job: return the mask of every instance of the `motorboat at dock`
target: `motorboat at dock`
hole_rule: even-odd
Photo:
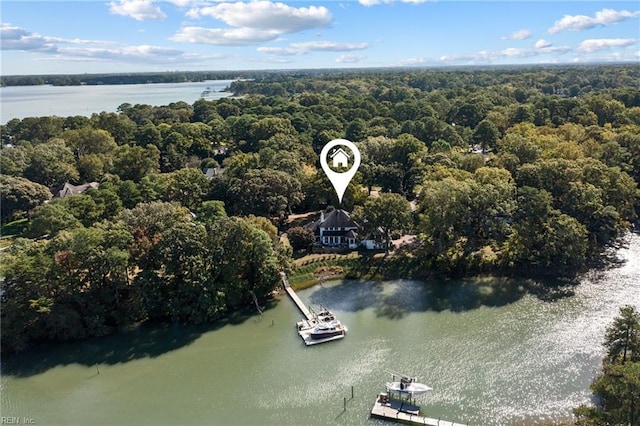
[[[421,395],[433,389],[423,383],[419,383],[417,378],[401,374],[393,373],[393,377],[392,382],[386,382],[385,387],[388,392],[396,392],[402,395],[413,397]],[[395,380],[397,375],[399,380]]]
[[[311,330],[310,337],[313,339],[320,339],[328,337],[342,336],[343,337],[345,333],[345,329],[341,323],[341,322],[337,320],[322,322],[318,324]]]
[[[348,328],[342,324],[330,310],[323,306],[320,311],[316,313],[313,309],[309,309],[310,314],[310,318],[305,320],[299,321],[296,325],[298,333],[302,338],[306,345],[312,345],[340,339],[344,338]]]

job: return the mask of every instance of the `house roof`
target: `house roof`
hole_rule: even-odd
[[[305,228],[309,229],[315,232],[321,227],[324,228],[358,228],[358,225],[350,217],[349,213],[341,209],[337,209],[325,215],[324,221],[319,220],[306,224]]]
[[[96,189],[100,186],[98,182],[91,182],[80,185],[74,185],[66,183],[53,192],[53,198],[62,198],[83,193],[90,189]]]
[[[344,210],[340,209],[336,209],[331,212],[325,216],[325,220],[318,226],[325,228],[331,227],[346,228],[357,228],[358,226],[350,217],[349,213]]]
[[[224,169],[220,167],[215,167],[217,168],[203,168],[203,172],[207,178],[212,179],[216,176],[222,175],[224,171]]]
[[[351,238],[356,239],[357,237],[357,233],[352,230],[349,230],[345,235],[346,238]]]

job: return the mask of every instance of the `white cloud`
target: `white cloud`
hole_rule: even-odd
[[[369,47],[369,43],[340,43],[328,41],[312,41],[308,42],[304,42],[292,43],[291,47],[305,51],[348,51],[361,50],[365,49]]]
[[[535,44],[534,47],[537,49],[547,48],[552,46],[553,45],[549,42],[543,39],[539,39]]]
[[[395,0],[358,0],[359,3],[364,6],[368,7],[376,5],[385,4],[391,4],[397,1]],[[396,0],[403,3],[419,4],[424,3],[425,3],[429,1],[434,1],[432,0]]]
[[[3,50],[38,50],[47,49],[53,47],[52,43],[46,38],[37,33],[33,33],[21,27],[13,26],[7,23],[2,23],[0,26],[0,48]]]
[[[313,6],[297,8],[281,3],[260,0],[251,2],[221,3],[216,5],[190,9],[186,15],[195,19],[205,17],[209,17],[222,21],[231,28],[207,28],[195,26],[184,27],[170,38],[174,41],[222,45],[246,45],[275,40],[279,35],[298,32],[329,25],[333,17],[327,8]]]
[[[261,0],[247,3],[242,2],[228,3],[222,3],[218,5],[189,10],[190,17],[201,16],[208,16],[220,20],[233,27],[244,27],[260,30],[277,31],[281,33],[292,33],[329,25],[333,17],[327,8],[314,6],[295,8],[282,3]]]
[[[640,11],[631,12],[626,10],[618,11],[611,9],[603,9],[600,11],[596,12],[594,17],[583,15],[564,15],[561,19],[556,21],[553,26],[548,31],[549,34],[555,34],[560,32],[569,30],[576,31],[584,30],[599,26],[606,26],[629,19],[640,17]]]
[[[520,48],[507,48],[500,52],[500,55],[506,57],[526,57],[530,56],[535,55],[534,51],[530,49]]]
[[[527,29],[522,29],[512,33],[508,36],[502,37],[502,39],[511,40],[522,40],[530,38],[533,34],[531,30]]]
[[[247,45],[275,40],[279,34],[276,30],[265,31],[248,28],[214,28],[192,27],[183,27],[180,31],[170,38],[170,40],[179,42],[196,43],[219,45]]]
[[[266,54],[280,56],[289,56],[302,55],[317,51],[333,52],[363,50],[369,47],[369,43],[341,43],[323,40],[319,41],[315,41],[291,43],[288,47],[259,47],[257,51]],[[347,60],[349,55],[343,55]]]
[[[573,63],[587,63],[594,62],[592,63],[611,62],[632,62],[640,60],[640,51],[630,52],[624,51],[622,52],[612,52],[608,54],[604,55],[587,55],[577,56],[573,58]]]
[[[571,51],[571,48],[567,46],[555,46],[543,40],[536,42],[533,48],[508,48],[501,51],[492,51],[484,50],[472,53],[459,55],[446,55],[439,58],[439,62],[462,64],[491,64],[497,62],[503,62],[506,60],[517,58],[529,58],[544,55],[551,55],[556,56],[565,54]]]
[[[164,64],[200,64],[207,60],[218,59],[224,57],[216,54],[199,55],[185,52],[181,50],[147,45],[120,45],[116,42],[97,40],[71,39],[46,36],[31,32],[26,29],[3,22],[0,26],[0,45],[3,50],[15,50],[28,51],[42,55],[40,59],[66,61],[105,61],[123,63],[134,63],[143,64],[147,63]]]
[[[356,63],[362,61],[366,57],[362,55],[343,54],[336,58],[335,62],[338,63]]]
[[[629,46],[635,44],[636,40],[634,39],[589,39],[583,41],[580,45],[577,50],[582,52],[591,53],[601,50],[614,48],[617,47],[624,47]]]
[[[431,62],[431,61],[423,57],[415,57],[413,58],[407,58],[400,61],[400,65],[403,66],[422,65]]]
[[[51,51],[56,49],[56,44],[100,45],[115,44],[111,42],[98,40],[72,39],[66,39],[58,37],[43,36],[37,33],[30,32],[24,28],[12,25],[8,23],[0,23],[0,46],[1,50],[46,51]]]
[[[304,50],[292,48],[272,47],[260,47],[256,50],[259,52],[271,55],[282,56],[289,56],[302,55],[306,53]]]
[[[164,0],[164,1],[175,5],[179,7],[185,7],[193,4],[196,0]]]
[[[151,0],[119,0],[119,3],[113,2],[109,3],[109,7],[110,13],[125,16],[127,16],[140,21],[148,19],[166,19],[167,17],[158,6],[154,5]]]
[[[186,53],[178,49],[172,49],[147,45],[134,45],[115,48],[107,48],[65,47],[58,48],[56,53],[58,58],[77,60],[95,60],[126,63],[143,63],[176,64],[200,63],[205,60],[216,59],[220,59],[222,55],[199,55]]]

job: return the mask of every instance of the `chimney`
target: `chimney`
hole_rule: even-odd
[[[324,211],[321,212],[320,223],[321,223],[325,221]]]

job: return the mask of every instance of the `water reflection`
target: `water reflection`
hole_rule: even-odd
[[[374,307],[377,316],[395,320],[402,319],[407,313],[432,311],[439,312],[446,311],[461,312],[485,306],[490,307],[500,307],[516,302],[528,293],[544,301],[550,302],[574,295],[575,283],[560,281],[539,281],[531,279],[520,279],[487,276],[454,280],[431,280],[425,281],[403,280],[394,281],[393,285],[384,285],[378,281],[353,280],[345,281],[343,285],[323,286],[315,291],[310,297],[310,302],[314,305],[326,305],[342,311],[355,312]]]
[[[58,344],[53,346],[44,345],[26,353],[3,357],[1,365],[1,372],[3,376],[26,377],[42,373],[54,367],[75,364],[92,367],[98,365],[115,365],[145,358],[155,358],[190,345],[202,335],[216,330],[228,325],[239,325],[250,319],[262,319],[257,316],[254,308],[236,312],[224,320],[212,324],[194,325],[169,324],[156,322],[141,324],[129,330],[105,337],[91,339],[77,343]],[[279,302],[274,300],[266,303],[265,310],[271,309]]]
[[[581,276],[579,285],[485,277],[468,280],[393,281],[379,282],[356,281],[332,282],[298,292],[305,304],[327,304],[350,329],[346,339],[308,349],[293,330],[301,315],[286,297],[259,317],[253,308],[229,323],[204,327],[148,326],[120,335],[30,354],[3,363],[0,399],[3,415],[34,417],[41,424],[239,424],[288,425],[333,423],[359,425],[377,422],[369,419],[369,409],[387,377],[385,369],[413,373],[435,389],[421,402],[428,416],[472,424],[505,425],[528,421],[570,417],[572,408],[590,399],[589,385],[602,363],[604,331],[622,304],[640,305],[640,237],[632,236],[628,248],[619,251],[623,264]],[[355,385],[355,397],[343,414],[343,397],[350,398],[350,387]],[[101,374],[96,375],[95,361],[99,363]]]

